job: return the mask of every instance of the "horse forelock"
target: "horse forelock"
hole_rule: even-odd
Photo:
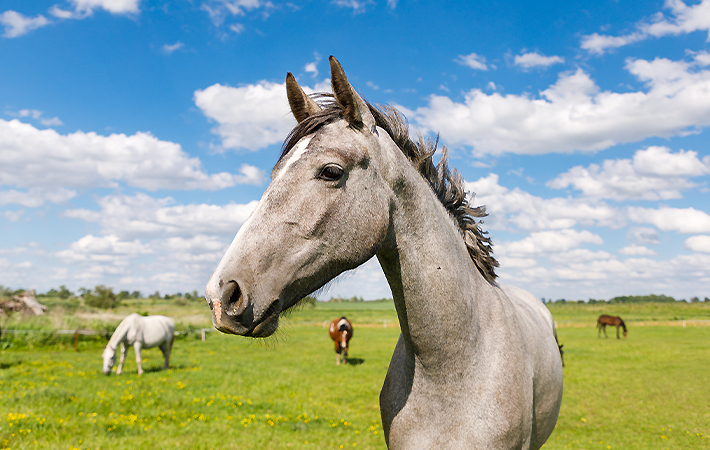
[[[488,282],[495,282],[496,276],[495,269],[499,264],[493,255],[492,243],[486,232],[480,228],[481,221],[475,219],[487,216],[484,206],[473,207],[474,192],[468,200],[465,190],[463,178],[455,168],[448,168],[447,147],[442,146],[442,155],[438,164],[434,164],[433,158],[438,146],[438,137],[434,140],[425,138],[419,134],[417,143],[410,139],[408,120],[395,108],[388,105],[373,105],[366,102],[375,120],[377,126],[385,130],[393,141],[423,178],[427,181],[439,200],[457,223],[470,257],[479,271]],[[284,142],[279,162],[287,155],[301,139],[316,132],[324,126],[344,118],[343,108],[334,99],[332,94],[321,93],[312,95],[322,110],[301,121],[289,134]]]

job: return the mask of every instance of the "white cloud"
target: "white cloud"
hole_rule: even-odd
[[[359,14],[365,12],[367,6],[373,4],[373,0],[331,0],[331,3],[339,7],[350,8],[352,9],[354,14]]]
[[[603,54],[608,49],[621,47],[645,39],[645,36],[641,33],[636,32],[625,36],[621,36],[617,37],[613,36],[602,35],[595,33],[583,37],[582,39],[581,48],[597,54]]]
[[[109,263],[115,265],[127,265],[130,258],[142,254],[151,253],[150,249],[138,240],[128,241],[121,241],[118,236],[112,235],[98,237],[90,234],[71,244],[69,248],[58,252],[57,256],[66,262],[78,262]]]
[[[470,90],[461,104],[446,96],[430,95],[428,106],[417,108],[414,119],[420,127],[437,132],[451,145],[472,146],[475,154],[499,154],[507,152],[522,154],[539,154],[579,150],[593,152],[621,143],[636,142],[652,136],[669,137],[710,125],[710,70],[702,69],[696,55],[694,62],[672,61],[666,59],[644,60],[627,60],[626,67],[628,72],[647,85],[647,91],[618,93],[601,90],[583,69],[560,75],[558,81],[535,98],[528,95],[502,95],[496,92],[489,95],[479,89]]]
[[[22,109],[16,113],[8,112],[9,115],[20,117],[27,117],[31,118],[35,120],[39,120],[41,124],[48,127],[55,126],[60,126],[64,124],[58,117],[48,118],[43,117],[43,112],[38,110],[32,109]]]
[[[663,231],[675,231],[681,233],[710,233],[710,215],[694,208],[678,208],[662,207],[658,209],[635,207],[629,207],[627,211],[627,216],[630,221],[638,223],[648,223],[653,225]]]
[[[138,4],[140,3],[140,0],[70,0],[74,6],[76,11],[92,13],[96,9],[102,9],[113,14],[134,14],[139,12]]]
[[[474,182],[466,182],[465,187],[467,191],[476,193],[474,204],[485,206],[489,216],[484,219],[484,229],[514,229],[527,231],[565,229],[581,225],[607,226],[616,228],[622,225],[625,220],[621,212],[600,201],[565,198],[555,198],[545,199],[533,195],[518,188],[511,190],[498,184],[498,175],[491,174]]]
[[[564,62],[564,58],[557,56],[547,56],[541,55],[535,52],[529,52],[520,55],[516,55],[514,59],[515,65],[520,66],[527,69],[535,67],[548,67],[548,66]]]
[[[245,30],[245,26],[242,24],[236,23],[238,24],[233,24],[229,25],[229,29],[237,34],[241,34]]]
[[[208,14],[214,26],[219,27],[225,22],[228,17],[234,17],[245,16],[247,12],[261,8],[273,8],[272,1],[252,0],[205,0],[199,8],[208,13]],[[239,24],[235,24],[229,27],[229,28],[238,34],[243,31],[243,25]]]
[[[693,251],[697,252],[710,253],[710,235],[697,235],[686,239],[685,243],[685,247]]]
[[[547,183],[547,186],[556,189],[571,187],[581,191],[586,196],[619,200],[633,199],[638,200],[665,200],[682,198],[681,192],[698,186],[688,179],[710,173],[710,156],[701,161],[695,151],[682,151],[674,153],[667,147],[653,146],[643,150],[638,150],[632,159],[605,160],[602,165],[592,164],[588,167],[576,166]]]
[[[140,11],[138,6],[141,0],[70,0],[73,10],[62,9],[57,5],[52,6],[49,11],[53,16],[62,19],[76,19],[81,20],[93,15],[94,11],[98,9],[104,10],[112,14],[117,15],[138,14]]]
[[[630,227],[627,233],[626,237],[635,244],[642,245],[656,244],[660,243],[657,230],[647,227]]]
[[[296,123],[291,113],[286,95],[285,83],[274,83],[263,81],[258,83],[235,88],[218,84],[213,85],[203,90],[195,90],[194,101],[204,114],[219,124],[212,130],[222,138],[222,147],[255,151],[283,141]],[[315,89],[319,91],[329,90],[329,79],[316,85]],[[310,93],[314,91],[307,86],[302,86],[305,92]]]
[[[8,220],[12,222],[16,222],[21,220],[24,216],[25,212],[24,208],[19,210],[12,210],[3,212],[2,215],[4,217]],[[0,204],[2,204],[2,202],[0,199]]]
[[[3,35],[3,37],[10,38],[14,38],[22,35],[32,30],[46,26],[51,23],[47,18],[42,15],[39,15],[33,18],[30,18],[22,14],[12,10],[8,10],[0,14],[0,22],[5,28]]]
[[[671,17],[667,18],[661,13],[656,14],[650,22],[643,21],[637,25],[637,30],[624,36],[609,36],[596,33],[582,37],[581,48],[596,54],[603,54],[606,50],[623,46],[652,37],[658,37],[691,33],[697,31],[710,31],[710,1],[704,0],[695,5],[689,6],[680,0],[666,0],[664,7],[671,10]]]
[[[319,73],[318,69],[317,67],[320,60],[321,59],[319,54],[318,53],[314,53],[314,61],[306,64],[304,68],[305,72],[310,73],[311,73],[313,78],[317,77]]]
[[[562,229],[564,230],[557,230],[534,232],[522,240],[510,242],[499,242],[496,246],[496,252],[506,256],[526,257],[543,256],[565,252],[578,247],[584,243],[588,243],[600,245],[604,242],[601,237],[587,230]]]
[[[189,157],[178,144],[160,140],[149,134],[140,132],[130,136],[119,134],[104,136],[91,132],[87,133],[79,131],[71,134],[63,135],[51,129],[41,130],[17,120],[5,121],[0,119],[0,166],[4,167],[0,174],[0,186],[7,186],[14,189],[0,191],[0,198],[8,204],[13,197],[13,203],[37,206],[37,201],[63,201],[75,195],[73,189],[88,189],[96,187],[115,187],[119,181],[131,186],[148,190],[169,189],[185,190],[190,189],[217,190],[243,183],[262,184],[263,172],[252,166],[242,165],[238,174],[227,173],[209,174],[203,171],[199,159]]]
[[[652,256],[656,255],[656,252],[649,248],[641,245],[633,244],[622,248],[617,252],[623,255],[632,256]]]
[[[31,109],[23,109],[19,111],[18,111],[17,115],[20,117],[30,117],[34,119],[39,119],[43,113],[42,112],[42,111]]]
[[[558,253],[554,252],[546,255],[538,255],[541,256],[546,257],[551,261],[557,264],[563,264],[580,263],[603,260],[610,260],[614,257],[609,253],[605,251],[594,251],[583,248],[573,248],[575,249],[568,250]],[[592,242],[596,244],[598,242]]]
[[[462,65],[466,66],[475,70],[487,71],[488,68],[485,62],[485,57],[478,55],[475,53],[471,53],[467,55],[459,55],[454,61]]]
[[[66,202],[76,196],[76,191],[59,187],[54,188],[31,188],[24,191],[19,191],[14,189],[0,190],[0,205],[17,204],[26,207],[34,208],[42,206],[46,202],[61,204]]]
[[[178,50],[183,48],[185,44],[180,41],[177,41],[177,42],[171,45],[166,44],[162,46],[162,48],[163,52],[169,55]]]
[[[257,201],[252,201],[246,204],[229,204],[225,206],[205,204],[174,205],[174,200],[170,197],[158,199],[141,193],[134,196],[115,195],[104,197],[98,200],[100,211],[81,209],[68,210],[64,213],[68,217],[98,223],[104,235],[114,235],[123,240],[150,237],[187,237],[202,234],[224,236],[233,236],[256,206]]]

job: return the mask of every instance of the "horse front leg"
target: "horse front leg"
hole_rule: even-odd
[[[136,341],[134,345],[136,360],[137,365],[138,375],[142,375],[143,371],[142,366],[141,349],[142,347],[140,342]]]
[[[127,352],[127,347],[124,343],[120,343],[120,356],[119,363],[118,365],[116,374],[119,375],[122,373],[123,366],[125,361],[125,359]]]
[[[605,335],[605,339],[606,337],[608,340],[608,336],[606,330],[606,325],[607,324],[603,325],[603,330]]]
[[[617,324],[616,329],[617,339],[620,339],[619,332],[619,327]]]

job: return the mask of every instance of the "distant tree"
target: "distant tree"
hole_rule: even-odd
[[[131,294],[131,298],[135,298],[136,299],[141,298],[141,294],[140,291],[133,291]]]
[[[672,297],[664,295],[655,295],[651,295],[639,296],[622,296],[613,298],[608,302],[613,303],[634,303],[657,302],[674,302],[677,300]]]
[[[74,295],[71,291],[67,289],[65,285],[61,285],[59,289],[58,297],[64,300],[65,300]]]
[[[117,295],[117,300],[120,301],[130,298],[130,294],[128,291],[124,290],[120,292]]]
[[[704,302],[710,302],[710,299],[707,297],[705,297],[704,300]]]
[[[692,297],[690,301],[692,302],[690,303],[693,303],[700,302],[699,298],[696,296],[694,297]]]
[[[95,286],[94,292],[86,292],[83,297],[86,304],[95,307],[105,309],[111,309],[117,306],[120,301],[114,293],[111,287],[107,287],[103,285]]]
[[[11,297],[12,295],[13,290],[11,288],[0,285],[0,297]]]
[[[160,294],[159,291],[154,291],[156,292],[149,296],[149,298],[154,299],[158,299],[160,298]]]
[[[37,292],[36,297],[58,297],[59,291],[57,291],[57,290],[53,288],[43,294],[42,293],[38,293]]]

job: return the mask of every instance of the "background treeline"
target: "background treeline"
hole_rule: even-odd
[[[144,297],[140,291],[121,291],[116,294],[111,286],[99,285],[91,289],[80,287],[76,293],[70,290],[64,284],[57,289],[53,288],[44,293],[35,293],[35,297],[43,303],[51,304],[53,299],[66,309],[72,309],[83,305],[103,309],[111,309],[115,308],[125,301],[131,299],[140,299],[145,298],[155,300],[165,300],[172,301],[180,305],[184,305],[194,301],[204,301],[203,297],[199,296],[196,290],[191,292],[185,293],[166,294],[162,297],[159,291]],[[26,289],[14,289],[0,285],[0,301],[9,300],[13,296],[21,294]]]
[[[679,301],[682,301],[690,303],[705,302],[710,302],[708,296],[701,299],[697,296],[693,297],[689,300],[681,299],[676,299],[670,296],[662,295],[653,295],[635,296],[619,296],[608,300],[598,299],[578,300],[567,300],[563,298],[555,300],[542,298],[543,303],[561,302],[559,303],[586,303],[591,304],[600,303],[615,304],[638,303],[667,303]]]
[[[36,298],[53,299],[59,299],[64,307],[70,308],[81,304],[92,307],[103,309],[113,309],[126,300],[148,298],[146,299],[172,301],[182,306],[194,301],[204,301],[204,297],[198,295],[197,291],[161,295],[159,290],[145,297],[139,290],[130,292],[126,290],[115,293],[112,288],[104,285],[99,285],[90,290],[82,287],[75,293],[62,284],[57,288],[53,288],[44,293],[36,293]],[[606,300],[602,299],[572,300],[561,298],[555,300],[543,297],[540,299],[545,303],[584,303],[593,304],[598,303],[615,304],[638,303],[666,303],[680,301],[691,303],[702,302],[710,302],[710,298],[694,296],[688,300],[684,299],[676,299],[670,296],[650,294],[652,295],[628,296],[619,296]],[[0,285],[0,301],[9,299],[14,295],[18,295],[26,289],[14,289]],[[324,302],[348,303],[366,301],[361,297],[354,296],[350,298],[332,298]],[[316,297],[308,296],[302,300],[302,306],[312,306],[316,304]]]

